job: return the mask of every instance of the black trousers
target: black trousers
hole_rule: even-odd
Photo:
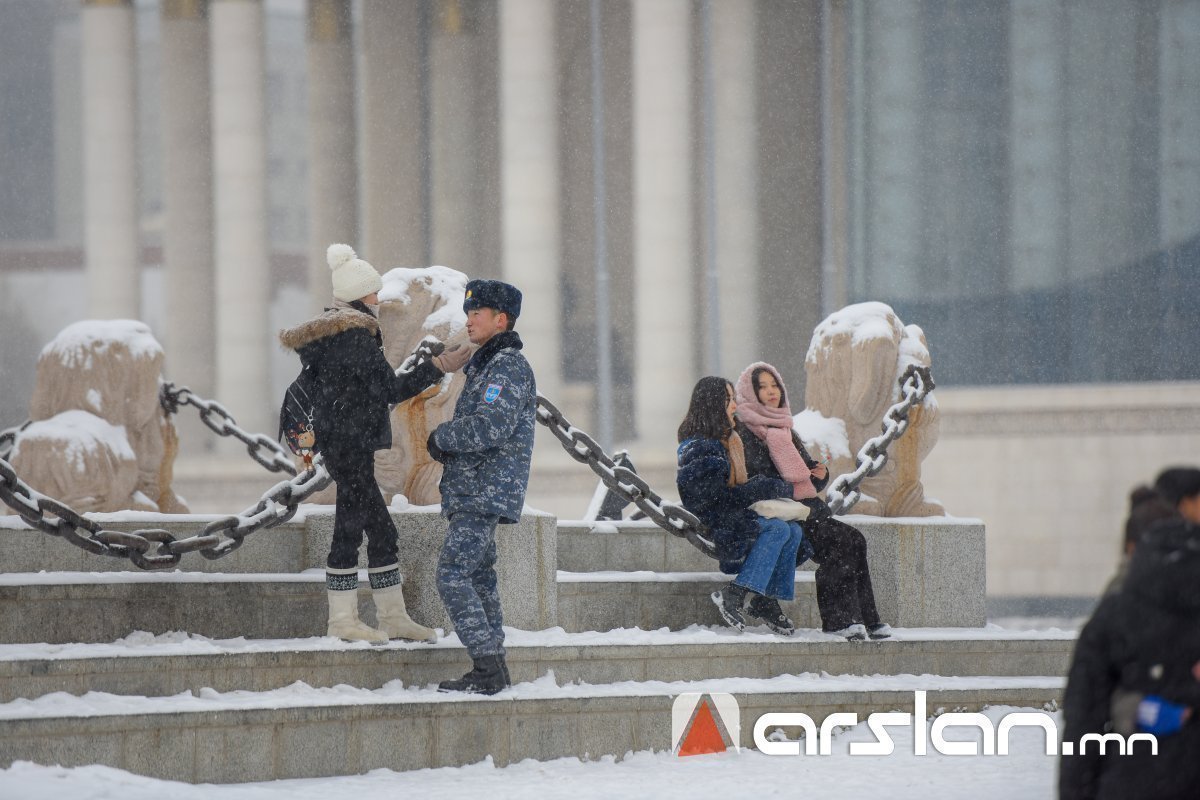
[[[358,553],[365,532],[368,543],[368,568],[375,568],[398,564],[398,533],[376,481],[374,471],[374,454],[370,452],[325,454],[325,466],[337,485],[334,533],[327,564],[331,569],[350,569],[358,566]]]
[[[858,622],[870,627],[879,624],[880,620],[876,607],[867,559],[865,538],[859,530],[830,516],[826,514],[814,513],[803,525],[806,537],[810,540],[815,551],[814,561],[819,564],[815,577],[818,607],[824,631],[836,631]]]

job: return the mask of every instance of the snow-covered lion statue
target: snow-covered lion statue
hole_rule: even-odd
[[[884,413],[902,398],[898,379],[910,365],[930,366],[930,355],[923,331],[915,325],[904,326],[891,307],[877,301],[850,305],[828,317],[815,329],[806,358],[806,410],[796,416],[796,428],[806,442],[811,442],[830,463],[831,476],[852,472],[856,468],[855,455],[866,441],[880,434]],[[863,497],[853,508],[854,513],[887,517],[941,516],[946,512],[940,503],[927,497],[921,479],[921,464],[937,442],[940,420],[936,401],[932,393],[910,410],[908,430],[889,449],[887,464],[878,475],[865,480],[860,488]]]
[[[10,460],[19,475],[35,490],[61,501],[80,512],[134,510],[185,513],[188,509],[172,490],[173,467],[178,448],[174,425],[159,403],[159,382],[164,358],[162,348],[144,323],[130,320],[76,322],[63,330],[42,351],[38,359],[35,388],[30,405],[31,422],[17,434]]]

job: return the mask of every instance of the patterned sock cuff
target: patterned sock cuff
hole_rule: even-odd
[[[402,584],[402,577],[399,568],[395,565],[391,565],[387,567],[369,570],[370,587],[374,590],[385,589]]]
[[[327,589],[331,591],[352,591],[357,589],[358,585],[358,571],[357,568],[349,570],[336,570],[328,569],[326,575]]]

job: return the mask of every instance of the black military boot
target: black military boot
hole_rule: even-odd
[[[760,595],[755,595],[751,600],[746,609],[748,614],[762,622],[775,633],[784,636],[791,636],[795,631],[794,625],[781,608],[777,600]]]
[[[480,657],[473,660],[474,668],[459,679],[443,681],[439,685],[439,691],[448,692],[455,691],[476,694],[493,695],[509,686],[507,667],[502,655]]]

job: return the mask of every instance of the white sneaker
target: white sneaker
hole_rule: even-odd
[[[825,631],[831,635],[843,637],[849,641],[856,642],[867,640],[868,634],[864,625],[856,623],[839,630],[831,631]]]
[[[880,623],[868,628],[868,635],[871,640],[879,640],[891,638],[893,632],[889,624],[884,623]]]

